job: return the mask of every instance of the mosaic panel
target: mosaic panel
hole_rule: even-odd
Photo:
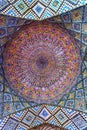
[[[62,23],[65,28],[69,30],[71,34],[75,37],[76,41],[77,39],[79,43],[80,42],[81,45],[81,41],[83,43],[82,46],[87,45],[86,36],[87,38],[86,34],[87,36],[86,27],[87,22],[86,19],[86,15],[87,5],[85,5],[85,6],[77,8],[77,9],[70,11],[66,13],[62,13],[64,14],[60,15],[60,18],[59,16],[57,17],[52,18],[54,19],[50,19],[50,20],[55,22]]]
[[[86,101],[85,103],[86,95],[84,98],[84,89],[82,84],[83,84],[84,81],[85,84],[85,78],[87,77],[86,74],[86,63],[84,60],[84,66],[82,66],[82,74],[78,77],[78,81],[76,85],[77,86],[74,86],[72,90],[68,94],[64,95],[64,96],[59,102],[58,100],[51,104],[59,105],[65,107],[74,109],[84,111],[86,112]],[[8,104],[4,103],[4,106],[2,104],[2,108],[4,107],[6,111],[7,107],[8,108],[8,112],[5,112],[4,110],[4,114],[1,110],[1,113],[3,113],[3,116],[7,116],[9,114],[13,113],[17,111],[19,111],[28,107],[36,106],[37,104],[33,102],[29,102],[29,103],[27,102],[23,99],[19,97],[17,97],[15,92],[8,88],[8,85],[3,86],[5,87],[4,96],[4,102],[7,102],[8,100]],[[65,25],[66,23],[68,24],[72,21],[71,18],[72,18],[71,16],[72,12],[76,12],[74,11],[70,12],[67,12],[69,13],[63,14],[61,16],[61,20],[58,19],[60,18],[57,18],[56,16],[55,20],[59,20],[60,21],[62,22],[64,21]],[[11,21],[7,22],[8,27],[9,26],[10,28],[11,24],[13,26],[18,22],[16,21],[14,22],[14,18],[12,18],[13,20],[10,22]],[[86,59],[85,51],[86,47],[84,47],[83,46],[82,51],[83,49],[82,58],[84,54],[84,59]],[[76,26],[75,24],[74,21],[72,26],[75,28]],[[85,5],[83,8],[81,6],[80,10],[83,10],[81,9],[85,8]],[[25,24],[29,24],[28,20]],[[13,110],[9,108],[14,107],[14,109]],[[9,98],[11,98],[14,100],[9,100]],[[50,19],[50,21],[54,22],[53,21],[53,20]],[[2,97],[1,100],[3,97],[3,93],[2,95],[1,93]],[[79,100],[82,99],[82,102]],[[77,23],[77,27],[78,25],[78,21]],[[84,79],[83,82],[82,81],[82,79]],[[79,10],[79,9],[75,9],[78,10]],[[10,95],[11,97],[8,96]],[[10,19],[9,17],[8,19]],[[73,29],[75,30],[77,29]],[[22,23],[21,24],[22,26]],[[2,63],[2,60],[1,61]],[[86,88],[85,89],[86,91]],[[13,103],[14,102],[16,103]],[[9,105],[10,104],[12,105]]]
[[[11,89],[9,87],[6,81],[2,65],[3,65],[3,59],[2,54],[4,47],[0,47],[0,55],[1,53],[0,60],[0,111],[0,115],[1,117],[5,116],[4,118],[0,119],[0,128],[1,130],[8,129],[16,130],[14,129],[21,130],[27,130],[32,128],[33,127],[40,125],[44,123],[48,123],[57,126],[62,127],[66,129],[73,130],[86,130],[87,128],[87,76],[87,42],[86,37],[87,33],[86,24],[87,20],[86,19],[86,13],[87,7],[85,6],[84,6],[69,12],[65,13],[61,15],[48,20],[53,23],[57,22],[59,25],[61,27],[68,30],[69,34],[76,38],[77,43],[78,41],[78,46],[80,50],[80,55],[83,61],[81,67],[81,74],[78,76],[76,84],[71,88],[70,92],[66,94],[62,97],[60,101],[56,100],[56,101],[51,103],[54,105],[41,105],[34,102],[28,102],[19,96]],[[1,22],[0,27],[1,31],[0,38],[0,43],[3,39],[4,43],[2,44],[1,42],[1,46],[5,44],[6,42],[6,37],[8,40],[8,34],[11,38],[13,33],[16,29],[19,30],[19,26],[24,24],[24,21],[28,26],[29,22],[28,21],[22,20],[17,18],[9,17],[1,15]],[[52,14],[50,15],[49,9],[46,10],[49,12],[45,12],[46,7],[50,4],[49,1],[45,0],[45,4],[41,4],[43,3],[40,1],[36,3],[41,3],[38,5],[41,5],[46,6],[45,7],[42,14],[36,16],[38,18],[42,17],[47,18],[54,14],[54,10],[52,8],[51,12]],[[65,2],[66,4],[64,5],[69,5],[66,3],[72,4],[72,8],[80,2],[77,0],[73,1],[66,0]],[[10,3],[14,4],[14,5],[13,9],[17,11],[15,5],[15,0],[11,1],[9,0],[6,6],[4,6],[4,9],[7,8],[8,3]],[[31,5],[29,6],[34,6],[35,2],[33,5],[33,0],[32,1],[28,0],[30,1],[24,1],[26,6]],[[28,15],[27,13],[27,16],[35,18],[34,9],[33,12],[33,16],[32,14]],[[24,8],[22,4],[18,7],[20,8]],[[42,10],[39,8],[37,8],[38,11]],[[28,12],[24,11],[23,15]],[[67,7],[64,7],[64,11],[65,9]],[[20,15],[22,15],[19,10]],[[81,1],[80,1],[81,4],[83,2]],[[57,107],[60,106],[62,107]]]
[[[18,95],[22,97],[26,100],[29,101],[33,101],[37,103],[51,103],[55,101],[56,100],[60,100],[62,96],[70,91],[72,85],[76,84],[77,77],[79,76],[80,72],[81,58],[79,49],[75,46],[75,42],[70,36],[66,35],[67,31],[65,29],[65,33],[61,33],[64,32],[56,23],[54,28],[53,25],[55,25],[47,22],[42,22],[38,23],[36,22],[32,24],[31,23],[31,27],[25,26],[24,31],[20,30],[22,35],[20,35],[20,32],[12,44],[8,43],[4,52],[3,55],[4,60],[3,65],[5,76],[9,84],[13,84],[10,86],[12,89],[16,86],[19,86],[14,90],[18,91]],[[60,38],[55,37],[56,43],[52,47],[51,42],[53,41],[54,43],[53,34],[54,33],[59,36],[60,34]],[[30,47],[26,49],[30,41],[30,46],[31,44],[35,42],[32,46],[32,51]],[[63,38],[63,40],[65,36],[66,38],[63,43],[67,43],[66,45],[62,43],[61,38]],[[33,53],[28,58],[27,53],[28,52]],[[48,29],[48,34],[49,32],[50,36],[47,35],[47,31],[45,34],[45,29]],[[29,34],[31,34],[30,37],[26,33],[30,28]],[[73,56],[69,54],[69,52],[73,53],[77,56]],[[38,44],[36,46],[36,41],[34,40],[37,37]],[[51,44],[50,45],[46,46],[47,42]],[[58,45],[58,41],[60,41],[60,45]],[[26,41],[25,41],[24,37],[26,36]],[[35,31],[37,31],[37,35],[36,33],[34,34]],[[25,57],[26,57],[26,61],[24,62]],[[50,56],[50,53],[54,55]],[[34,75],[31,75],[33,71]],[[57,51],[58,49],[59,47],[59,52]],[[59,71],[59,67],[60,69],[62,71]],[[35,55],[37,56],[35,58],[34,54]],[[38,41],[38,37],[40,38]],[[67,47],[68,45],[68,49],[67,51]],[[65,69],[66,67],[66,71],[64,71]],[[20,39],[21,37],[22,41]],[[66,54],[66,55],[63,54],[67,53]],[[30,74],[29,75],[29,76],[26,75]],[[57,79],[61,78],[60,79],[60,80]],[[51,91],[52,95],[50,93]],[[41,34],[38,33],[40,32]],[[33,38],[32,36],[33,33]],[[14,58],[17,57],[16,59]],[[67,61],[70,60],[69,62]],[[72,75],[70,74],[73,73]],[[14,76],[16,75],[17,77]],[[37,79],[36,77],[37,74]],[[19,79],[18,81],[16,80]],[[56,87],[59,86],[61,87]],[[62,91],[61,89],[62,86]]]
[[[57,15],[58,15],[67,11],[69,11],[80,6],[87,4],[87,0],[15,0],[17,1],[13,0],[1,0],[0,3],[0,13],[2,14],[18,17],[29,19],[41,20],[44,19]],[[49,9],[49,13],[48,11]]]
[[[58,126],[58,127],[67,129],[68,130],[84,130],[82,129],[86,130],[87,128],[87,115],[77,111],[70,109],[63,108],[59,107],[56,107],[57,110],[53,112],[51,112],[54,106],[55,109],[55,106],[43,105],[41,105],[41,110],[37,115],[36,110],[37,108],[37,111],[39,106],[28,109],[27,108],[25,113],[25,110],[17,113],[15,114],[10,115],[10,116],[5,118],[1,120],[0,121],[0,128],[1,130],[4,129],[8,128],[9,129],[16,130],[14,129],[21,130],[27,130],[32,128],[32,130],[36,126],[38,126],[45,123],[50,124],[54,126]],[[49,111],[50,115],[50,117],[49,118],[45,120],[41,117],[39,116],[41,113],[41,111],[44,115],[48,115],[45,112],[43,113],[44,109],[45,110]],[[35,114],[33,113],[34,112],[34,108],[35,110]],[[19,118],[14,118],[17,116]],[[32,109],[33,111],[32,113]]]
[[[10,39],[11,39],[13,33],[15,32],[24,24],[25,20],[21,19],[20,21],[19,18],[17,18],[6,16],[0,15],[0,46],[2,46]]]

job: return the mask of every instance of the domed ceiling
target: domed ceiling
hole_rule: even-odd
[[[77,78],[79,76],[81,69],[81,60],[80,51],[74,39],[69,35],[67,31],[61,28],[56,24],[54,24],[47,22],[36,22],[31,24],[29,27],[28,25],[23,28],[17,35],[11,43],[12,44],[8,43],[4,51],[3,56],[4,60],[3,65],[5,76],[8,81],[9,85],[11,88],[16,90],[18,94],[28,101],[34,101],[38,103],[50,103],[56,100],[60,100],[64,94],[67,94],[70,90],[72,86],[76,84]]]
[[[0,52],[0,130],[18,130],[41,129],[56,129],[63,128],[69,130],[87,130],[87,9],[86,0],[73,0],[75,1],[69,0],[60,1],[56,0],[41,0],[37,1],[31,0],[1,0],[0,3]]]

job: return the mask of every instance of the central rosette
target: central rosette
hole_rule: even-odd
[[[39,69],[45,69],[48,64],[48,59],[46,57],[42,56],[41,56],[37,59],[36,64]]]
[[[80,73],[80,69],[81,61],[80,52],[76,42],[69,34],[68,32],[60,27],[56,24],[52,24],[47,22],[42,22],[38,23],[36,22],[29,25],[25,26],[15,37],[12,43],[7,44],[4,53],[3,58],[4,56],[4,66],[5,76],[8,82],[10,87],[16,91],[16,93],[24,98],[28,101],[34,101],[38,103],[51,103],[51,102],[56,100],[60,100],[64,94],[68,93],[73,85],[75,85],[77,78]]]
[[[30,77],[30,81],[32,81],[32,84],[38,87],[47,87],[53,83],[54,83],[54,79],[52,75],[54,74],[52,73],[55,73],[54,69],[56,66],[55,56],[54,55],[53,56],[54,52],[52,49],[45,45],[41,45],[38,43],[40,45],[34,48],[34,45],[32,46],[33,50],[30,54],[29,61],[28,59],[29,63],[28,62],[29,66],[28,68],[27,68],[31,76],[29,76],[33,78],[31,79]]]

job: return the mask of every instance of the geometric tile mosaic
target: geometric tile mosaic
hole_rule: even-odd
[[[3,60],[2,62],[2,58],[0,55],[0,104],[1,102],[0,107],[0,113],[2,113],[2,110],[7,110],[5,111],[4,111],[3,115],[5,116],[9,115],[7,114],[11,112],[13,113],[13,111],[19,111],[21,107],[22,109],[24,108],[22,103],[21,105],[20,99],[14,95],[12,97],[12,92],[10,95],[10,88],[9,90],[7,86],[4,82],[4,80],[2,66]],[[16,31],[18,31],[26,22],[26,24],[29,23],[28,24],[32,21],[28,21],[28,22],[26,20],[12,17],[8,16],[6,16],[0,15],[0,54],[1,56],[4,49],[4,46],[6,42],[12,39],[14,32],[16,33]],[[23,104],[27,106],[26,107],[30,106],[25,103]],[[14,104],[14,108],[13,105],[13,101],[15,102]],[[4,101],[4,106],[3,104]],[[20,102],[19,104],[17,103]],[[4,88],[5,86],[5,90]]]
[[[35,115],[30,112],[29,111],[22,121],[26,124],[30,126],[34,119],[35,119]]]
[[[57,22],[63,24],[62,26],[69,30],[70,34],[74,36],[74,37],[78,42],[80,47],[81,47],[82,59],[83,59],[87,59],[83,56],[87,57],[87,44],[86,39],[84,43],[83,38],[83,36],[85,40],[86,36],[86,29],[87,31],[86,26],[87,23],[86,18],[86,6],[84,6],[79,8],[78,8],[69,12],[65,13],[60,16],[56,17],[52,19],[49,19],[53,22]],[[65,104],[64,100],[62,101],[60,105],[62,104],[63,107],[64,102],[66,107],[68,106],[72,108],[72,109],[75,108],[76,110],[80,109],[78,110],[82,110],[86,112],[87,112],[86,99],[87,98],[86,95],[86,87],[85,83],[87,75],[87,62],[86,62],[83,60],[82,71],[82,75],[81,73],[79,84],[78,83],[77,87],[73,88],[73,92],[72,89],[69,97],[69,101],[67,97],[66,102]],[[85,66],[84,67],[84,62],[86,63]],[[82,80],[81,82],[81,77],[83,77]]]
[[[2,46],[10,39],[11,39],[12,36],[14,32],[15,32],[23,25],[26,20],[12,17],[0,15],[0,46]]]
[[[9,118],[5,125],[4,124],[3,130],[9,129],[10,127],[10,130],[12,130],[16,128],[18,124],[18,121],[11,118]]]
[[[55,116],[60,123],[60,124],[64,124],[68,119],[66,115],[65,115],[61,110],[59,111],[55,114]]]
[[[33,113],[34,112],[34,107],[29,109],[24,110],[15,114],[13,114],[0,120],[0,130],[8,128],[9,129],[14,130],[18,129],[16,130],[26,130],[36,127],[34,126],[38,126],[45,123],[60,127],[60,128],[64,128],[70,130],[86,130],[87,128],[87,113],[86,115],[81,112],[76,111],[71,109],[62,108],[60,107],[56,107],[56,111],[52,112],[51,112],[54,106],[45,105],[41,105],[41,110],[37,115],[36,110],[37,109],[38,111],[38,107],[39,106],[35,107],[35,114]],[[46,110],[50,112],[50,118],[49,118],[46,120],[45,120],[41,117],[39,116],[42,110],[43,111]],[[15,117],[17,116],[18,118]],[[32,113],[32,109],[33,111]]]
[[[51,115],[47,109],[45,108],[43,108],[39,115],[41,117],[45,120],[47,120]]]
[[[56,101],[52,103],[53,105],[60,106],[67,108],[69,108],[82,111],[85,112],[87,112],[86,107],[86,99],[85,101],[86,97],[85,95],[86,91],[86,87],[83,84],[84,81],[85,83],[85,78],[87,78],[86,67],[86,66],[85,65],[82,69],[82,73],[78,78],[78,80],[76,86],[73,87],[68,94],[65,94],[60,101]],[[31,106],[36,106],[37,104],[38,103],[31,102],[27,102],[23,99],[17,96],[15,92],[11,90],[8,86],[8,83],[7,85],[5,81],[3,88],[4,86],[4,95],[2,89],[3,89],[2,86],[4,84],[1,84],[1,98],[0,96],[2,104],[1,107],[1,112],[0,110],[1,115],[6,116],[12,113],[14,113],[18,111],[20,111],[26,108],[33,107]],[[3,82],[4,78],[3,69],[2,71],[2,64],[1,66],[1,82]],[[85,48],[81,48],[82,52],[83,50],[84,58],[84,62],[87,62],[85,60],[86,54],[85,56],[85,52],[86,46]],[[1,65],[2,63],[3,65],[3,60],[1,60]],[[3,59],[2,55],[1,58],[2,59]],[[45,116],[44,119],[46,120]],[[82,57],[83,59],[83,54]],[[87,63],[83,63],[85,64]],[[84,90],[85,88],[85,92]],[[9,111],[6,111],[7,110]]]
[[[63,13],[67,11],[69,11],[76,8],[81,6],[87,4],[87,0],[15,0],[17,1],[13,0],[1,0],[0,3],[0,14],[3,14],[17,17],[22,18],[30,19],[39,20],[45,19],[51,17],[62,14]]]
[[[87,71],[86,54],[87,49],[86,48],[86,44],[83,44],[79,39],[79,45],[82,52],[81,55],[84,60],[83,59],[82,71],[81,75],[78,78],[77,84],[72,88],[68,94],[64,95],[60,101],[53,102],[51,105],[53,104],[54,105],[77,110],[85,112],[87,112],[86,107],[86,99],[87,101],[86,92],[87,94],[86,85]],[[0,80],[2,84],[0,85],[1,91],[0,95],[1,100],[0,100],[2,104],[0,109],[1,117],[2,115],[5,116],[12,114],[10,113],[15,113],[15,112],[35,106],[39,105],[33,102],[27,102],[23,99],[17,96],[16,93],[9,88],[7,83],[5,82],[4,81],[5,76],[4,78],[3,68],[2,70],[3,58],[1,53],[0,61],[1,65],[0,74],[1,77]],[[85,26],[84,29],[85,29],[85,33],[86,35],[86,21],[84,25],[83,20],[84,20],[83,17],[84,16],[83,9],[86,9],[86,6],[82,6],[84,7],[81,7],[72,11],[65,13],[60,16],[55,17],[51,19],[48,20],[51,22],[58,22],[58,24],[62,23],[61,24],[60,26],[64,26],[62,27],[65,28],[70,31],[70,35],[73,32],[78,33],[82,33],[81,31],[83,30],[81,26],[81,25]],[[6,25],[12,29],[12,27],[16,27],[17,30],[19,30],[18,28],[22,26],[24,24],[28,24],[31,22],[29,21],[28,21],[12,17],[7,16],[5,17],[1,15],[2,16],[1,19],[1,26],[3,29],[7,26]],[[79,15],[78,13],[77,13],[77,17],[75,16],[76,12],[79,12],[80,11]],[[3,37],[6,37],[7,35],[6,33]],[[19,24],[18,25],[17,19],[19,20]],[[2,51],[4,47],[1,47]],[[10,34],[11,37],[12,33],[12,31]],[[69,29],[70,25],[72,25],[71,28],[70,27]],[[72,35],[74,36],[75,34],[73,33]],[[3,81],[4,83],[4,85],[3,86]],[[6,24],[5,22],[6,19]],[[77,21],[79,20],[80,22]],[[18,26],[15,25],[17,24]],[[3,92],[4,89],[4,94]],[[1,39],[2,40],[2,36]],[[5,42],[6,44],[6,41]],[[80,46],[81,45],[83,46]],[[7,110],[9,111],[6,111]],[[45,117],[44,118],[45,120]]]
[[[74,37],[74,38],[80,42],[80,45],[82,42],[83,49],[86,44],[87,46],[87,39],[86,41],[87,33],[87,18],[86,20],[87,14],[87,5],[86,5],[82,7],[80,7],[78,8],[73,10],[66,13],[64,13],[59,16],[55,17],[51,19],[48,19],[51,21],[61,23],[63,24],[63,28],[64,27],[69,30],[69,31]]]
[[[66,28],[69,32],[76,40],[78,43],[79,48],[81,52],[81,56],[83,61],[81,67],[81,73],[78,78],[77,81],[76,85],[71,89],[69,93],[64,95],[61,99],[60,101],[56,101],[49,105],[45,104],[41,105],[34,102],[26,102],[24,99],[17,96],[15,92],[10,89],[4,75],[3,67],[3,56],[2,56],[4,48],[5,43],[10,39],[13,38],[13,34],[20,29],[23,25],[28,24],[30,24],[31,21],[30,21],[23,19],[6,16],[1,15],[0,18],[0,119],[0,130],[7,130],[5,129],[12,130],[27,130],[39,125],[46,123],[60,127],[71,130],[86,130],[87,128],[87,16],[86,18],[87,12],[87,7],[86,5],[82,7],[76,9],[72,11],[70,7],[76,7],[81,5],[79,4],[85,4],[81,1],[77,0],[71,1],[73,0],[64,0],[65,4],[61,4],[61,8],[59,9],[62,14],[56,17],[54,17],[48,20],[48,21],[52,22],[57,23],[63,28]],[[6,11],[7,9],[8,15],[11,15],[19,17],[25,17],[28,19],[38,19],[40,20],[55,15],[56,10],[58,11],[56,6],[54,10],[53,8],[52,10],[52,2],[55,5],[60,6],[56,3],[59,3],[60,5],[60,1],[54,1],[56,2],[49,0],[42,0],[36,1],[32,0],[27,0],[18,1],[15,2],[14,0],[3,1],[2,4],[2,8],[0,8],[0,12],[1,11],[3,7],[3,13],[5,9]],[[31,12],[29,11],[29,7],[33,8],[32,9]],[[67,10],[71,10],[66,13],[62,13]],[[11,6],[13,10],[9,10]],[[50,8],[47,8],[49,4]],[[68,6],[66,8],[66,5],[70,5]],[[19,7],[18,5],[17,3],[19,3]]]

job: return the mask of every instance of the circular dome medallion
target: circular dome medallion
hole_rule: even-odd
[[[80,53],[79,49],[75,40],[69,35],[68,31],[67,31],[56,24],[54,24],[47,22],[35,22],[31,24],[24,26],[15,37],[12,42],[7,44],[3,55],[4,59],[4,65],[3,65],[5,73],[5,76],[8,81],[10,87],[16,91],[18,95],[19,95],[28,101],[34,101],[38,103],[50,103],[56,100],[60,100],[63,95],[69,92],[71,88],[76,82],[77,78],[80,73],[81,60]]]

